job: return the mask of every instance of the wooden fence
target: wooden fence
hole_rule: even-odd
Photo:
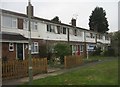
[[[83,62],[83,56],[79,56],[73,55],[75,56],[65,56],[64,59],[64,67],[66,68],[70,68],[78,66],[82,64]]]
[[[29,67],[28,62],[30,61],[26,60],[22,61],[14,60],[16,61],[12,61],[4,62],[2,64],[2,76],[3,80],[13,79],[17,78],[15,79],[23,77],[28,76],[28,70],[29,72],[28,65]],[[43,73],[47,72],[47,58],[41,58],[37,59],[39,58],[34,59],[33,57],[32,61],[33,69],[33,75],[40,74],[38,73]]]

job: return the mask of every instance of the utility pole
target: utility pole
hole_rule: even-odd
[[[32,63],[31,50],[31,1],[29,0],[28,3],[28,13],[29,27],[29,49],[28,47],[29,51],[29,85],[32,85],[33,78],[32,69]]]

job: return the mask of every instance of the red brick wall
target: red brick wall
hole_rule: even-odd
[[[7,60],[15,60],[16,58],[16,44],[14,44],[14,51],[9,51],[9,43],[2,43],[2,58],[6,59],[5,58],[6,56]]]

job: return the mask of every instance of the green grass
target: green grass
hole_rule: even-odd
[[[50,76],[42,79],[36,80],[33,81],[33,84],[36,85],[117,85],[118,83],[118,60],[116,59],[112,61],[109,61],[98,64],[89,66],[85,66],[77,70],[73,70],[70,72],[65,73],[60,75],[54,76]]]

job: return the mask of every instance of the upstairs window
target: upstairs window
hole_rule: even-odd
[[[57,26],[57,34],[60,34],[60,26]]]
[[[28,20],[26,19],[25,18],[23,23],[24,29],[28,30]]]
[[[47,27],[47,31],[50,32],[50,25],[48,23]]]
[[[47,31],[50,32],[55,32],[55,26],[53,25],[47,24]]]
[[[37,22],[33,21],[31,23],[31,30],[35,31],[34,30],[36,31],[38,29],[38,25]]]
[[[17,28],[17,18],[12,18],[12,28]]]
[[[73,29],[69,29],[69,32],[72,36],[73,34]]]
[[[34,29],[37,30],[38,29],[38,25],[37,22],[34,22]]]
[[[63,34],[66,34],[66,29],[67,28],[63,27]]]
[[[23,19],[22,18],[18,18],[18,29],[23,29]]]
[[[3,27],[16,28],[17,28],[17,18],[16,18],[9,16],[3,16],[2,19],[2,23]]]
[[[98,34],[97,37],[98,39],[102,39],[102,35]]]
[[[7,16],[3,16],[2,22],[3,20],[2,24],[3,23],[2,25],[5,27],[12,27],[12,18]]]
[[[74,35],[77,36],[77,29],[74,29]]]
[[[77,30],[77,35],[82,36],[82,34],[81,30]]]
[[[109,37],[107,36],[105,36],[105,40],[109,40]]]

